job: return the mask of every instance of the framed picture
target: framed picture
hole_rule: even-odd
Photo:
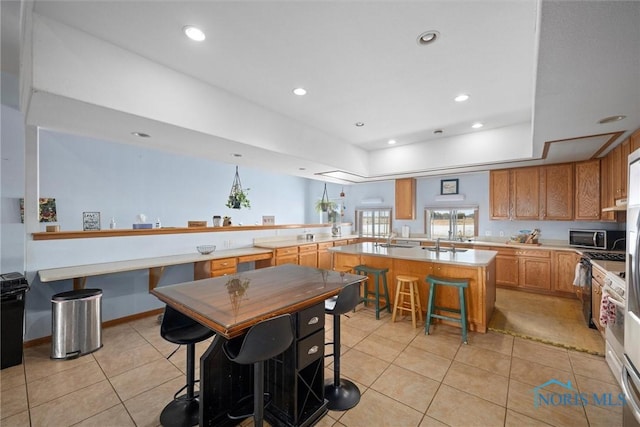
[[[441,181],[441,195],[458,194],[458,184],[459,180],[457,179],[444,179],[442,180]]]
[[[97,230],[101,230],[100,212],[83,212],[83,231]]]

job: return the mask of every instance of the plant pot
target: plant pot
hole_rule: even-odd
[[[320,202],[320,208],[322,212],[327,212],[329,205],[329,203]]]

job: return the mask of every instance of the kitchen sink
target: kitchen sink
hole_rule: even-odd
[[[417,246],[405,245],[394,244],[382,243],[378,243],[374,245],[377,246],[385,248],[410,248],[415,247]]]
[[[423,246],[422,249],[434,252],[438,251],[439,252],[453,252],[452,249],[453,248],[442,248],[436,249],[435,247],[431,247]],[[461,252],[465,252],[469,249],[460,249],[456,248],[455,251],[455,253]]]

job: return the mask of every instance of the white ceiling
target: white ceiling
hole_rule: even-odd
[[[200,140],[191,147],[193,154],[310,177],[338,169],[345,180],[360,182],[399,176],[455,173],[521,164],[551,163],[589,159],[617,132],[624,132],[614,145],[640,125],[640,1],[606,1],[598,2],[514,0],[508,1],[267,1],[38,1],[33,8],[34,13],[84,32],[282,116],[308,129],[324,133],[347,147],[362,150],[374,163],[386,158],[396,163],[390,168],[377,167],[368,174],[357,173],[332,160],[342,152],[333,145],[324,157],[300,155],[306,132],[298,131],[301,139],[287,141],[291,150],[255,148],[245,141],[228,141],[224,151],[207,149],[207,136],[222,137],[211,133],[194,138],[193,129],[183,129],[183,135]],[[139,144],[168,145],[166,124],[99,107],[58,109],[51,95],[44,104],[36,96],[31,106],[34,119],[63,130]],[[445,150],[448,145],[459,150],[463,141],[473,141],[469,135],[497,131],[529,123],[533,134],[511,142],[528,148],[529,155],[491,161],[457,163],[445,161],[461,154]],[[403,153],[428,153],[435,145],[443,167],[425,163],[425,167],[402,168],[411,162],[389,151],[410,145]],[[138,126],[154,136],[148,141],[132,141],[105,130],[105,122],[112,127],[138,120]],[[199,26],[208,36],[201,44],[186,39],[180,30],[187,24]],[[419,33],[436,29],[441,35],[436,43],[424,47],[416,42]],[[617,114],[627,115],[623,121],[605,125],[597,124],[598,119]],[[452,98],[461,92],[472,95],[466,103],[455,103]],[[74,124],[78,109],[96,111]],[[309,93],[303,97],[292,95],[292,89],[302,85]],[[542,159],[546,142],[570,139],[560,144],[548,144],[547,157]],[[486,124],[480,131],[469,128],[475,120]],[[232,151],[246,154],[240,159],[228,157]],[[386,144],[390,137],[398,141],[392,149]],[[180,129],[170,131],[174,142]],[[500,149],[498,144],[485,150]]]

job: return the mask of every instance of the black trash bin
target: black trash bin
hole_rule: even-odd
[[[0,315],[1,319],[0,356],[0,370],[13,366],[22,364],[23,352],[24,312],[25,294],[29,287],[28,283],[23,274],[15,272],[0,275]]]

